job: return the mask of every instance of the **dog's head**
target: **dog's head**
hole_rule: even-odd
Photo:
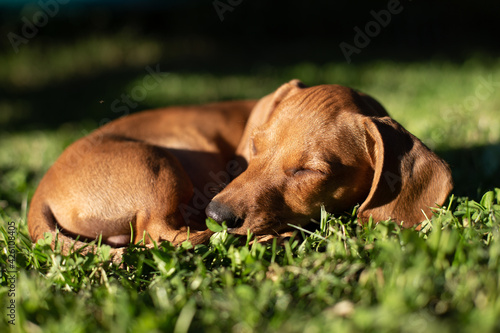
[[[334,85],[326,85],[307,88],[295,80],[282,86],[273,94],[266,96],[256,107],[251,117],[238,152],[248,159],[248,168],[211,201],[206,211],[208,216],[220,222],[225,220],[233,233],[246,234],[248,228],[255,234],[272,234],[279,233],[288,228],[288,224],[305,225],[318,215],[323,204],[328,212],[344,212],[359,203],[358,215],[361,221],[367,221],[371,215],[375,221],[390,219],[400,222],[406,227],[417,224],[425,219],[424,213],[429,214],[431,205],[442,204],[452,188],[450,172],[446,164],[426,147],[423,143],[388,116],[383,107],[370,97],[345,87]]]

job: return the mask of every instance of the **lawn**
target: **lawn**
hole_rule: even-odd
[[[169,65],[168,57],[182,57],[182,51],[145,39],[135,40],[126,36],[79,39],[70,45],[44,49],[33,46],[20,55],[0,54],[0,85],[6,93],[0,101],[0,226],[2,233],[0,305],[3,310],[0,331],[25,332],[199,332],[325,332],[380,331],[413,332],[500,331],[500,130],[500,60],[479,55],[457,62],[440,59],[408,62],[380,60],[348,65],[340,62],[286,64],[279,66],[259,64],[247,69],[176,69]],[[201,103],[213,100],[262,97],[293,77],[307,84],[340,83],[366,92],[380,100],[392,116],[451,164],[455,183],[453,194],[441,209],[437,209],[421,231],[401,230],[392,222],[359,226],[354,217],[355,209],[338,217],[324,211],[315,231],[282,244],[259,244],[233,238],[220,225],[210,244],[192,248],[188,242],[178,249],[163,243],[153,250],[145,251],[139,246],[130,246],[121,267],[108,262],[108,248],[104,245],[93,255],[83,256],[77,253],[66,256],[50,249],[48,240],[32,246],[27,233],[26,218],[30,197],[44,173],[66,146],[108,120],[147,108],[168,105]],[[111,103],[142,85],[144,77],[158,68],[158,85],[133,107],[115,113]]]

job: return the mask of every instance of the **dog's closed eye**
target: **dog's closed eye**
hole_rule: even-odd
[[[323,159],[319,157],[305,157],[301,159],[301,161],[296,163],[297,167],[292,167],[286,168],[285,165],[284,171],[287,177],[292,177],[314,176],[318,177],[321,176],[323,177],[331,174],[331,165]]]
[[[298,167],[300,168],[289,168],[285,170],[285,174],[289,177],[314,176],[321,176],[326,174],[324,172],[319,170],[302,167]]]

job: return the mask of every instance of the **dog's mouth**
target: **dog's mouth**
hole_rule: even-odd
[[[256,218],[238,219],[236,220],[237,226],[229,225],[227,231],[232,234],[237,235],[241,235],[246,236],[249,232],[255,236],[272,235],[277,235],[283,232],[291,229],[288,224],[283,221],[276,219],[270,219],[259,217],[254,217]]]
[[[236,235],[247,235],[249,229],[254,235],[259,235],[273,233],[273,234],[284,228],[283,221],[278,220],[273,214],[265,214],[252,212],[248,212],[242,215],[237,214],[233,208],[226,204],[214,200],[206,207],[206,216],[213,219],[220,224],[225,223],[227,227],[227,232]]]

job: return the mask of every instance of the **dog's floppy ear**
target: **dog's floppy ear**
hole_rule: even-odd
[[[246,127],[239,145],[237,149],[236,154],[243,157],[247,161],[249,160],[250,156],[249,140],[252,133],[255,128],[265,123],[270,117],[277,106],[284,98],[293,94],[301,89],[307,87],[299,80],[295,79],[282,85],[274,92],[260,99],[252,111],[247,123]]]
[[[431,151],[417,138],[403,128],[400,124],[388,117],[378,118],[364,117],[362,121],[365,129],[365,146],[367,157],[373,168],[374,174],[370,192],[358,211],[358,217],[365,223],[371,215],[375,221],[391,219],[400,223],[405,227],[416,225],[432,215],[430,207],[442,205],[452,189],[452,182],[450,170],[446,163]]]

